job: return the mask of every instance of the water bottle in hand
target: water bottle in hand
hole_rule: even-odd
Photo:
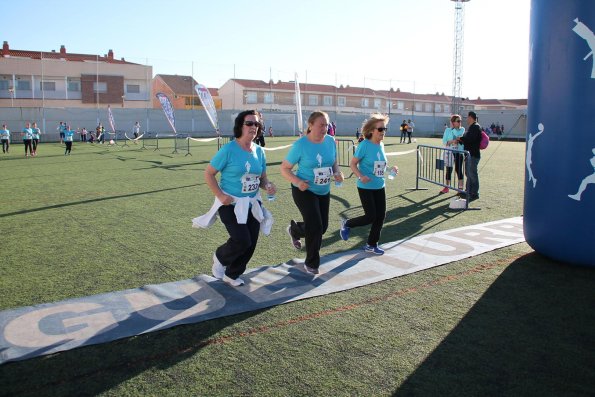
[[[267,199],[270,203],[271,202],[275,200],[275,194],[273,194],[269,193],[269,191],[272,186],[270,182],[268,182],[265,186],[265,187],[267,191]]]
[[[335,173],[333,174],[335,178],[335,181],[335,187],[339,188],[343,186],[343,182],[342,181],[338,181],[336,178],[336,177],[340,175],[340,173]]]
[[[389,172],[388,177],[389,180],[393,180],[397,175],[397,172],[395,168],[393,167],[392,167]]]

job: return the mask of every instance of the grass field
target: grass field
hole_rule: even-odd
[[[519,244],[480,256],[357,289],[252,312],[0,366],[0,395],[37,396],[83,395],[130,396],[292,396],[485,395],[586,396],[595,394],[595,272],[559,263],[535,254],[527,244]],[[190,278],[199,273],[210,274],[212,251],[227,237],[221,222],[207,230],[191,229],[191,219],[209,209],[213,198],[203,179],[203,171],[216,150],[216,142],[193,144],[191,157],[172,153],[171,142],[162,142],[158,151],[75,143],[70,157],[59,144],[41,144],[38,157],[25,159],[22,144],[12,144],[10,155],[1,155],[0,258],[0,310]],[[451,212],[447,206],[452,195],[437,195],[439,187],[423,183],[429,190],[409,191],[415,184],[415,155],[394,156],[401,175],[387,183],[387,217],[381,243],[426,233],[522,215],[525,143],[494,142],[482,154],[480,165],[481,199],[473,203],[480,211]],[[282,263],[295,256],[283,228],[300,213],[292,202],[289,186],[281,177],[278,168],[287,150],[267,152],[269,176],[279,187],[277,199],[268,206],[275,218],[272,235],[260,239],[250,267]],[[368,230],[354,229],[348,242],[341,241],[337,233],[340,217],[362,214],[353,177],[340,189],[331,189],[331,226],[323,241],[322,255],[362,247]],[[386,151],[409,151],[414,145],[401,145],[396,138],[386,140]],[[291,138],[266,139],[269,147],[291,143]],[[419,139],[418,143],[440,145],[437,139]]]

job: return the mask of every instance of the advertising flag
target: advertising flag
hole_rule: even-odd
[[[117,132],[116,131],[115,128],[115,124],[112,111],[110,105],[108,105],[108,120],[113,133]]]
[[[216,108],[212,97],[207,87],[201,84],[195,84],[195,90],[206,112],[210,122],[217,132],[219,132],[218,120],[217,115]]]
[[[157,99],[159,100],[167,119],[175,134],[177,134],[177,132],[175,126],[175,121],[174,110],[172,105],[168,97],[163,93],[160,92],[156,94]]]

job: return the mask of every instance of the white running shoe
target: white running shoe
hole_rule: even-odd
[[[218,279],[222,279],[225,275],[225,268],[220,262],[216,256],[215,252],[213,255],[213,259],[212,272],[213,276]]]
[[[237,279],[233,279],[229,277],[226,275],[224,275],[222,279],[224,282],[232,286],[237,287],[241,286],[245,283],[244,282],[239,276]]]

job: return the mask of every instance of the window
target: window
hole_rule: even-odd
[[[450,111],[450,105],[446,104],[444,106],[444,111],[445,113],[449,113]]]
[[[397,101],[397,109],[402,110],[404,110],[404,102],[402,101]]]
[[[7,80],[0,80],[0,90],[4,91],[9,89],[9,81]]]
[[[361,102],[361,106],[362,108],[366,108],[369,107],[369,98],[362,98]]]
[[[271,92],[265,92],[264,95],[264,103],[267,104],[273,104],[274,102],[274,94]]]
[[[94,82],[93,85],[93,91],[96,93],[106,93],[107,91],[107,83],[105,82]]]
[[[202,106],[202,105],[198,97],[184,97],[186,107],[187,106],[193,106],[191,105],[198,106]]]
[[[341,96],[337,98],[337,102],[338,106],[345,107],[346,105],[346,97]]]
[[[80,81],[73,80],[69,80],[68,83],[68,91],[71,92],[80,92]]]
[[[374,108],[376,109],[380,109],[381,107],[381,99],[374,99]]]
[[[416,103],[415,104],[415,111],[421,112],[422,110],[422,104],[418,102]]]
[[[442,111],[442,107],[441,104],[435,104],[435,112],[440,113]]]
[[[40,89],[43,91],[56,91],[56,84],[55,82],[43,81],[41,82],[40,83]]]
[[[324,96],[323,99],[323,105],[328,106],[332,106],[333,102],[332,100],[332,96]]]
[[[30,90],[31,88],[31,86],[30,81],[26,80],[17,80],[16,83],[16,89],[19,90]]]
[[[292,96],[293,103],[295,106],[296,102],[296,96],[294,93]],[[300,103],[303,103],[304,101],[304,95],[302,94],[300,94]]]
[[[425,112],[432,112],[432,104],[430,103],[426,103],[425,106]]]
[[[248,104],[253,104],[257,103],[257,93],[252,91],[248,91],[245,96],[247,105]]]
[[[310,106],[314,106],[318,105],[318,95],[309,95],[309,98],[308,103]]]
[[[126,87],[126,93],[135,94],[139,94],[140,92],[140,85],[131,84],[127,84]]]

